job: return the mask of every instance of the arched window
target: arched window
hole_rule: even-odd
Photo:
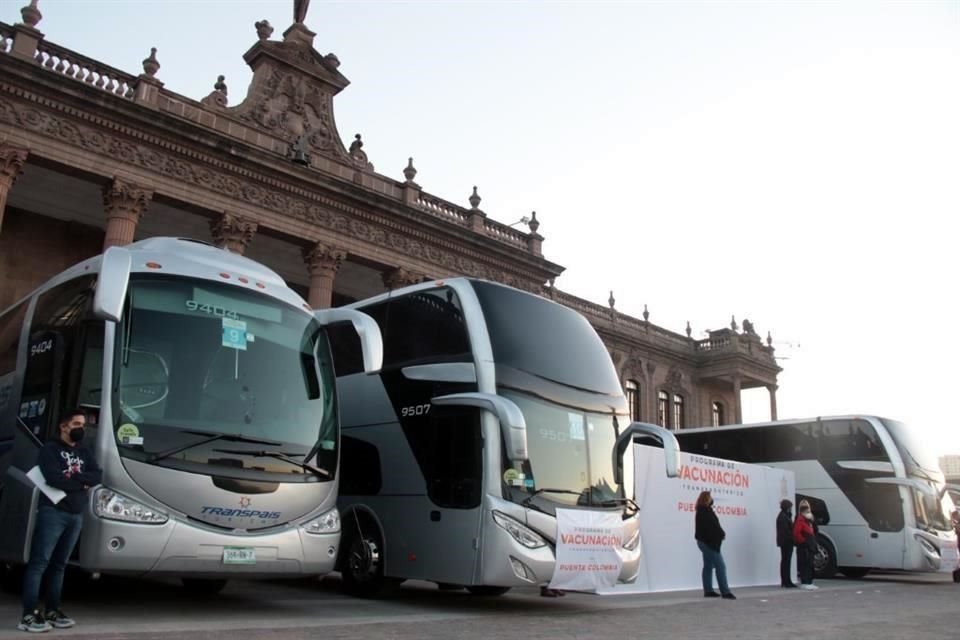
[[[664,391],[660,391],[658,394],[658,400],[657,423],[660,427],[669,428],[669,420],[670,416],[669,407],[669,395]]]
[[[723,404],[719,402],[712,402],[712,426],[717,427],[725,424],[725,413]]]
[[[625,393],[628,406],[628,409],[631,421],[640,421],[640,388],[638,383],[634,380],[628,379],[625,385]]]
[[[673,429],[681,429],[685,426],[684,403],[683,395],[678,394],[673,394],[673,419],[671,425]]]

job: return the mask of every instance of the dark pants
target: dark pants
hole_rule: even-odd
[[[799,573],[801,584],[812,584],[814,575],[814,560],[815,552],[805,545],[799,545],[797,548],[798,574]]]
[[[781,557],[780,568],[781,586],[787,586],[793,583],[791,572],[791,564],[794,547],[792,544],[787,544],[780,547]]]
[[[41,506],[38,510],[36,524],[32,538],[30,558],[25,571],[22,592],[22,603],[24,616],[38,608],[39,593],[45,572],[47,579],[44,600],[47,611],[58,610],[61,605],[61,596],[64,574],[67,563],[81,532],[83,514],[70,513],[48,506]]]
[[[720,552],[711,548],[699,540],[697,544],[702,553],[703,558],[702,581],[703,588],[705,593],[713,591],[713,571],[716,570],[717,582],[721,593],[729,593],[729,589],[727,581],[725,562]]]

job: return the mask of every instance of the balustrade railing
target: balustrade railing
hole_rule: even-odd
[[[13,27],[5,23],[0,22],[0,53],[9,53],[13,46],[14,31]]]
[[[484,230],[486,234],[500,241],[520,247],[527,248],[527,235],[505,224],[488,219],[484,220]]]
[[[466,225],[468,220],[468,214],[465,210],[439,198],[421,192],[417,204],[418,208],[432,215],[449,220],[461,225]]]
[[[126,99],[133,99],[137,82],[137,77],[86,57],[44,40],[38,43],[35,59],[41,67],[50,71],[73,79]]]

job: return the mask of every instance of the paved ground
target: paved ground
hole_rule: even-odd
[[[572,594],[556,600],[540,598],[535,590],[515,590],[500,598],[479,598],[463,592],[440,591],[426,583],[407,583],[397,597],[383,601],[356,600],[340,594],[335,576],[321,581],[233,582],[218,596],[204,600],[190,599],[175,582],[109,580],[69,594],[64,608],[81,623],[72,630],[55,630],[47,637],[150,640],[262,638],[266,640],[334,640],[350,638],[405,640],[490,639],[533,640],[668,638],[708,638],[757,640],[809,638],[854,640],[960,638],[960,588],[943,575],[907,575],[885,574],[858,580],[820,581],[821,589],[813,592],[763,587],[737,590],[738,601],[704,600],[698,592],[606,597]],[[20,609],[15,594],[0,594],[0,639],[27,636],[14,628]]]

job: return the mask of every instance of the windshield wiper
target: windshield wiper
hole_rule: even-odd
[[[225,440],[235,442],[240,442],[265,445],[279,446],[283,443],[266,440],[253,438],[236,434],[215,433],[203,431],[182,430],[179,432],[194,435],[208,436],[203,439],[153,454],[148,458],[148,462],[155,462],[195,447],[217,440]]]
[[[304,454],[292,454],[280,451],[256,450],[242,450],[214,449],[213,452],[225,453],[235,455],[246,455],[254,457],[269,457],[283,461],[299,467],[321,477],[327,478],[331,478],[332,474],[327,470],[293,458],[292,455],[302,456]]]
[[[541,488],[536,490],[522,501],[522,505],[527,507],[532,506],[532,499],[538,495],[545,493],[557,493],[581,496],[583,492],[579,492],[565,489],[551,488]]]
[[[608,507],[627,505],[632,511],[637,512],[639,511],[639,506],[632,498],[614,498],[602,500],[596,503],[597,506]]]

